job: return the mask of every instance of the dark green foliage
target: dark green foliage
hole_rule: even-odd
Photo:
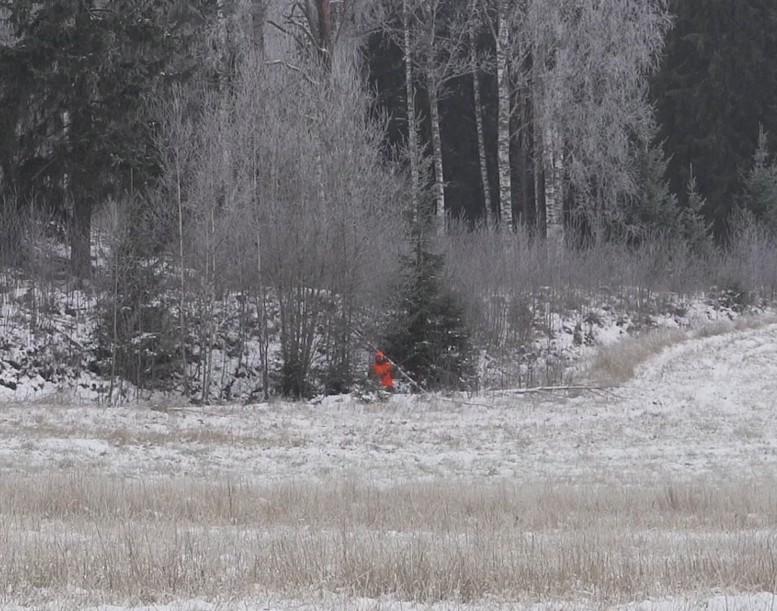
[[[316,351],[321,355],[323,361],[319,374],[326,395],[347,393],[353,388],[354,378],[352,370],[352,352],[351,337],[353,333],[353,313],[350,308],[345,308],[336,302],[327,305],[321,326],[322,336]]]
[[[678,228],[678,199],[670,190],[665,175],[667,164],[661,147],[653,144],[643,143],[635,156],[636,176],[638,188],[635,196],[624,202],[622,214],[615,218],[612,231],[615,237],[625,238],[628,243],[638,244],[646,238],[657,233],[668,236],[675,234]]]
[[[701,255],[708,254],[713,247],[711,232],[711,223],[707,222],[703,213],[706,201],[701,195],[698,190],[695,177],[691,175],[687,190],[687,205],[681,211],[679,215],[679,222],[681,234],[684,242],[692,252]]]
[[[744,194],[741,200],[742,207],[752,213],[756,220],[764,225],[770,233],[777,236],[777,162],[770,162],[767,144],[767,134],[761,129],[757,148],[753,160],[753,167],[745,177],[744,184]]]
[[[401,264],[401,277],[395,292],[396,300],[391,309],[392,313],[383,344],[385,352],[423,387],[429,390],[438,389],[458,389],[466,386],[472,374],[470,341],[462,307],[453,293],[444,286],[442,276],[444,261],[443,256],[429,252],[420,239],[412,256],[403,257]]]
[[[770,131],[777,129],[777,38],[777,4],[772,0],[672,0],[671,6],[676,16],[675,27],[668,34],[663,65],[651,82],[651,96],[655,101],[658,120],[661,126],[660,137],[665,140],[665,150],[670,159],[668,174],[671,190],[680,196],[682,205],[686,203],[691,167],[708,202],[705,212],[707,219],[714,221],[716,234],[722,236],[726,221],[742,188],[741,171],[749,166],[760,124]]]
[[[158,256],[160,234],[157,228],[163,224],[157,216],[149,213],[149,203],[137,197],[131,199],[125,206],[127,216],[126,229],[113,246],[110,274],[105,280],[111,284],[102,287],[107,299],[100,306],[97,330],[101,373],[106,376],[114,374],[143,389],[171,389],[180,377],[181,357],[177,310],[178,304],[171,289],[164,259]]]
[[[0,191],[17,196],[24,203],[36,201],[66,218],[70,226],[73,272],[80,276],[89,276],[91,216],[94,208],[110,196],[153,183],[160,175],[160,162],[152,137],[154,121],[148,109],[168,83],[183,80],[190,67],[179,59],[195,32],[170,4],[147,0],[53,0],[42,4],[28,0],[0,0],[0,13],[13,28],[17,39],[10,44],[0,44],[0,156]]]
[[[307,379],[307,374],[309,367],[296,355],[292,355],[284,359],[279,375],[278,387],[282,395],[286,397],[301,398],[313,396],[313,387]]]

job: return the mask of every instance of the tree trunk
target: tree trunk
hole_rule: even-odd
[[[543,149],[543,157],[545,192],[546,224],[547,223],[546,235],[552,249],[560,250],[564,242],[563,209],[563,150],[559,130],[550,123],[544,128]]]
[[[544,171],[546,220],[546,236],[552,251],[557,253],[561,252],[564,242],[563,208],[564,204],[563,182],[564,164],[563,136],[558,124],[561,105],[560,97],[562,84],[558,82],[558,75],[563,74],[562,70],[566,62],[563,50],[552,51],[555,68],[545,79],[543,94],[544,105],[542,114],[543,150],[542,162]],[[545,68],[545,57],[540,67]]]
[[[519,170],[521,181],[521,192],[523,216],[525,225],[536,230],[537,222],[537,214],[536,197],[533,178],[532,152],[534,148],[534,127],[530,97],[526,96],[522,101],[521,116],[522,127],[519,133]]]
[[[482,98],[481,97],[479,72],[477,58],[477,44],[474,19],[470,19],[469,40],[471,51],[471,65],[473,84],[474,110],[475,114],[481,182],[484,201],[484,222],[486,227],[491,227],[493,223],[492,218],[492,206],[485,145]],[[471,10],[473,16],[475,11],[475,4],[473,0]]]
[[[90,279],[92,270],[91,265],[91,236],[92,202],[88,195],[77,188],[74,197],[73,215],[71,221],[71,233],[70,237],[71,245],[71,271],[76,278],[83,280]]]
[[[88,135],[91,131],[93,118],[90,112],[91,103],[90,88],[85,75],[79,75],[73,84],[76,94],[77,103],[83,106],[72,113],[72,124],[66,133],[68,145],[68,159],[66,163],[66,173],[69,189],[73,202],[73,209],[70,226],[71,272],[77,279],[84,280],[91,278],[91,224],[94,200],[93,196],[99,179],[85,167],[84,159],[88,157]],[[85,5],[80,7],[76,18],[78,25],[88,19],[88,12]]]
[[[429,93],[430,115],[434,170],[435,178],[435,193],[436,209],[437,229],[439,233],[444,233],[446,228],[445,192],[444,185],[443,162],[442,155],[440,122],[437,92],[437,85],[434,79],[429,79]]]
[[[410,160],[411,186],[411,213],[413,220],[419,216],[418,203],[418,194],[420,180],[418,162],[418,145],[415,106],[415,96],[413,80],[411,38],[410,27],[409,0],[402,0],[404,46],[404,54],[406,89],[406,106],[408,126],[408,152]]]
[[[264,56],[265,48],[264,29],[266,10],[266,0],[252,0],[251,5],[252,27],[252,34],[254,46],[260,56]]]
[[[181,360],[181,371],[184,396],[189,397],[189,380],[187,368],[186,337],[186,318],[185,314],[186,304],[186,271],[184,255],[184,236],[183,232],[184,226],[184,208],[181,181],[181,171],[180,162],[177,149],[174,153],[175,159],[176,183],[176,190],[179,238],[178,243],[180,269],[179,278],[179,336]]]
[[[512,230],[513,226],[512,203],[512,190],[510,170],[510,83],[508,65],[509,39],[509,25],[507,17],[508,0],[500,0],[499,4],[498,27],[496,46],[497,76],[498,84],[498,158],[500,205],[500,224],[508,230]]]
[[[545,180],[543,157],[544,154],[542,134],[535,122],[533,131],[534,137],[534,162],[533,166],[534,174],[534,187],[537,221],[540,236],[547,237],[546,231],[547,229],[546,217]]]
[[[258,287],[257,296],[258,300],[257,307],[257,312],[260,322],[261,335],[259,343],[260,349],[260,364],[262,376],[262,393],[265,401],[269,400],[269,335],[267,297],[267,291],[264,278],[264,274],[261,255],[261,237],[258,225],[256,231],[257,253],[257,273]]]
[[[327,66],[331,66],[332,41],[331,22],[331,11],[330,0],[317,0],[318,16],[319,51],[324,62]]]

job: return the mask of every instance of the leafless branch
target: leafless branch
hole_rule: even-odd
[[[319,82],[315,80],[306,73],[305,70],[299,67],[284,60],[277,59],[279,60],[270,60],[265,62],[265,65],[270,66],[276,66],[278,65],[283,66],[300,74],[305,80],[311,84],[316,86],[320,86]]]

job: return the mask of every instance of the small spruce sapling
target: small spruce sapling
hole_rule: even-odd
[[[385,350],[420,386],[429,390],[456,389],[467,386],[474,369],[472,365],[470,340],[463,309],[454,293],[444,286],[442,275],[445,262],[443,256],[430,251],[422,238],[418,238],[412,255],[402,257],[398,286],[394,292],[395,300],[391,305],[392,315],[384,339]]]
[[[708,254],[713,247],[711,232],[711,224],[704,219],[703,209],[706,204],[706,200],[701,194],[698,189],[695,177],[692,172],[687,188],[688,200],[687,207],[680,212],[679,221],[683,239],[691,251],[699,255]]]

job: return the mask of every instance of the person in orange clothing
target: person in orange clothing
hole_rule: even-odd
[[[377,351],[375,357],[372,367],[373,374],[379,379],[381,389],[390,391],[394,389],[393,375],[392,371],[393,367],[389,359],[387,359],[382,351]]]

